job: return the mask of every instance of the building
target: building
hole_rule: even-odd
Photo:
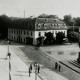
[[[34,18],[30,19],[32,18],[29,18],[25,19],[21,19],[13,20],[11,24],[12,24],[8,29],[8,37],[9,39],[14,41],[29,44],[27,43],[36,44],[35,42],[38,37],[41,36],[45,36],[45,33],[49,32],[53,33],[53,36],[56,37],[56,33],[61,32],[62,32],[66,35],[64,36],[67,36],[67,28],[64,22],[60,21],[59,19],[49,18]]]

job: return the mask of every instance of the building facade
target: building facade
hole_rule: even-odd
[[[56,35],[58,32],[62,32],[66,35],[64,36],[67,36],[67,28],[64,22],[60,21],[59,19],[49,18],[36,18],[32,19],[28,19],[22,20],[20,23],[18,19],[18,21],[12,21],[12,26],[8,28],[8,37],[9,39],[17,42],[26,43],[26,45],[29,41],[31,44],[38,44],[34,42],[37,40],[36,39],[40,36],[45,36],[46,33],[49,32],[53,33],[53,36],[56,37]]]

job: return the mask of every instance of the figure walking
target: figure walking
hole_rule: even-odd
[[[29,66],[29,78],[31,73],[31,68]]]
[[[32,71],[32,64],[30,64],[30,68]]]
[[[10,60],[11,58],[11,53],[9,51],[6,57],[6,60],[8,56]]]
[[[38,65],[38,74],[40,70],[40,65]]]
[[[61,70],[61,66],[59,64],[59,73]]]
[[[55,69],[57,69],[58,65],[57,61],[55,64]]]

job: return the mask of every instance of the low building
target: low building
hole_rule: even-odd
[[[67,28],[64,22],[60,21],[59,19],[49,18],[34,18],[30,19],[32,18],[26,18],[28,19],[14,20],[13,20],[11,24],[13,25],[9,27],[8,30],[8,37],[9,39],[14,41],[29,44],[27,43],[35,44],[36,39],[40,36],[45,36],[45,33],[49,32],[53,33],[53,36],[56,37],[56,33],[61,32],[62,32],[66,35],[64,36],[67,36]]]

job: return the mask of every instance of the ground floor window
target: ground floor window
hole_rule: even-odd
[[[41,32],[39,32],[38,36],[41,36]]]

